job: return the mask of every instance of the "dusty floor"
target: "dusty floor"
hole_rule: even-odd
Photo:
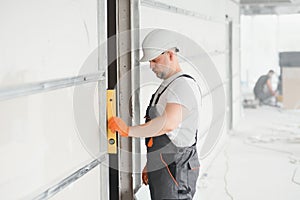
[[[243,118],[237,127],[230,133],[223,147],[214,160],[211,165],[198,180],[198,190],[194,199],[213,200],[281,200],[300,200],[300,111],[289,111],[266,106],[255,109],[245,109]]]

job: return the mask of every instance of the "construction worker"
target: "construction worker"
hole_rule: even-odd
[[[269,70],[267,74],[265,75],[260,76],[255,85],[254,90],[255,99],[259,100],[259,104],[261,105],[263,104],[267,104],[271,105],[272,97],[276,96],[276,92],[272,89],[272,86],[271,79],[274,74],[274,72],[273,70]]]
[[[160,29],[156,29],[148,34],[142,43],[143,55],[140,62],[150,62],[150,67],[157,77],[164,81],[153,95],[146,112],[146,123],[141,125],[133,126],[128,127],[122,119],[115,117],[110,118],[108,122],[108,126],[113,132],[117,131],[121,136],[128,137],[145,137],[147,149],[147,162],[142,175],[143,183],[149,186],[152,200],[173,199],[192,199],[195,193],[196,187],[196,182],[199,175],[199,169],[200,165],[196,148],[198,121],[199,123],[199,102],[201,98],[201,94],[198,85],[192,77],[183,73],[178,61],[178,54],[179,48],[177,44],[176,38],[171,37],[170,31]]]

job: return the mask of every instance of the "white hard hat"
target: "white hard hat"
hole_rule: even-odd
[[[174,48],[178,51],[178,44],[177,40],[173,36],[172,32],[164,29],[156,29],[152,31],[145,37],[145,38],[142,44],[143,56],[140,60],[141,62],[145,62],[150,61],[154,59],[167,50]]]

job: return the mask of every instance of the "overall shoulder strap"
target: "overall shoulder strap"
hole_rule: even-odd
[[[179,76],[174,79],[157,95],[157,97],[155,101],[155,106],[157,104],[160,97],[171,84],[176,80],[181,77],[184,77],[192,79],[195,81],[195,79],[189,75],[185,74],[183,74]]]

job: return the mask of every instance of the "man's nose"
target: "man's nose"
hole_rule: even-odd
[[[155,63],[152,61],[150,61],[150,69],[153,69],[155,67]]]

